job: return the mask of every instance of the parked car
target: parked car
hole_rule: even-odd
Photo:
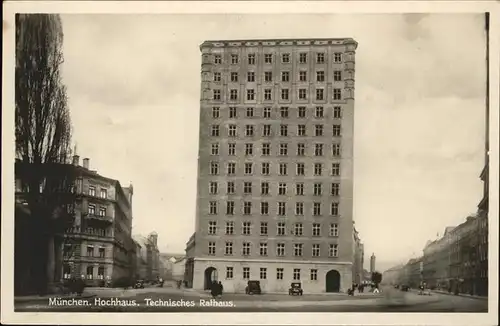
[[[260,281],[253,280],[249,280],[245,289],[245,293],[248,294],[252,295],[255,294],[262,294],[260,285]]]
[[[400,289],[402,290],[400,291],[408,292],[410,288],[408,285],[401,285]]]
[[[144,280],[137,280],[134,285],[134,287],[133,285],[134,289],[143,289],[145,287],[144,282]]]
[[[303,294],[303,290],[301,287],[301,283],[299,282],[292,282],[290,287],[289,290],[289,295],[297,295],[295,294],[302,296]]]

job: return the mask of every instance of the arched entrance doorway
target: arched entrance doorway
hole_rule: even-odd
[[[326,292],[339,292],[340,290],[340,273],[336,270],[330,270],[326,275]]]
[[[213,267],[209,267],[205,270],[204,275],[204,289],[206,290],[210,289],[211,284],[215,281],[218,281],[218,276],[217,269]]]

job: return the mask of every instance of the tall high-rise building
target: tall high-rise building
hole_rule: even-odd
[[[306,293],[344,291],[352,284],[353,246],[353,140],[355,53],[357,42],[349,38],[337,39],[301,39],[206,41],[200,47],[202,53],[199,155],[196,225],[195,233],[188,243],[186,270],[188,283],[196,289],[208,288],[213,280],[222,281],[226,292],[244,292],[248,280],[258,280],[264,292],[287,292],[291,282],[301,282]]]
[[[372,255],[370,259],[370,273],[374,273],[376,270],[376,257],[373,252]]]

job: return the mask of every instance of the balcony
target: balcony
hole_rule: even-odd
[[[67,228],[65,231],[65,235],[68,236],[72,236],[79,237],[86,236],[98,238],[102,238],[111,240],[113,238],[110,233],[106,233],[105,231],[88,228],[89,229],[82,229],[82,228],[78,226],[73,226],[75,227]]]
[[[102,215],[97,215],[94,213],[86,213],[88,214],[84,214],[85,219],[89,220],[90,221],[97,221],[101,222],[112,223],[114,219],[112,216]]]

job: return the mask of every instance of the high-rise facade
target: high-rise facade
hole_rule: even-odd
[[[195,233],[188,245],[186,275],[191,275],[188,281],[195,289],[208,288],[211,280],[223,281],[225,292],[243,292],[249,280],[258,280],[264,292],[287,292],[291,282],[301,282],[305,292],[333,292],[344,291],[352,284],[353,246],[353,147],[355,41],[349,38],[342,39],[206,41],[200,47],[202,53],[199,155],[196,224]]]

